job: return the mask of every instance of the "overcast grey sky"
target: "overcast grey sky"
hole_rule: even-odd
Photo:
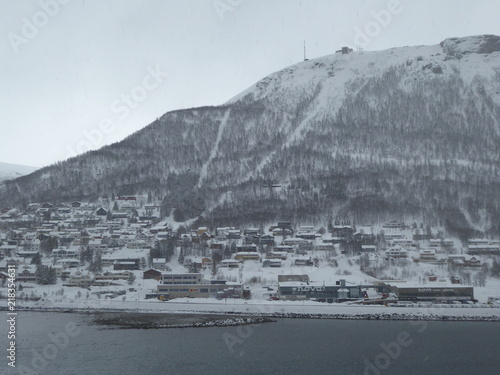
[[[0,162],[45,166],[87,150],[118,141],[147,125],[166,112],[175,109],[222,104],[266,75],[303,59],[303,40],[307,42],[307,56],[312,58],[331,54],[342,45],[363,46],[365,50],[379,50],[399,46],[436,44],[448,37],[484,34],[500,34],[500,2],[496,0],[348,0],[147,0],[56,0],[16,1],[0,0],[0,100],[2,111]]]

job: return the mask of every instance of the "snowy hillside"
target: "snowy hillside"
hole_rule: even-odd
[[[395,48],[383,51],[339,53],[295,64],[266,77],[221,106],[205,107],[169,112],[148,126],[120,142],[43,169],[0,189],[0,204],[45,200],[95,199],[103,195],[140,193],[163,199],[162,212],[166,217],[173,212],[179,221],[198,218],[212,225],[260,224],[281,219],[316,223],[330,217],[351,218],[358,222],[371,223],[397,217],[419,218],[434,224],[443,224],[452,231],[500,231],[500,40],[499,36],[485,35],[472,37],[447,39],[438,45]]]
[[[18,178],[18,177],[29,174],[33,172],[39,168],[24,165],[12,164],[0,162],[0,183],[6,180]]]
[[[493,40],[488,45],[485,41],[492,40],[487,36],[474,36],[472,37],[447,39],[438,45],[395,48],[383,51],[367,52],[354,52],[347,54],[338,53],[296,64],[268,76],[230,100],[225,104],[243,103],[249,100],[256,101],[266,99],[275,105],[282,105],[286,102],[290,108],[301,101],[304,95],[311,95],[317,91],[315,100],[320,108],[332,112],[337,110],[345,97],[364,90],[363,83],[367,83],[370,78],[382,77],[389,67],[406,66],[405,77],[400,87],[410,90],[416,81],[437,78],[441,79],[459,74],[467,85],[480,82],[485,85],[485,90],[496,102],[500,103],[498,76],[500,68],[500,38],[492,35]]]

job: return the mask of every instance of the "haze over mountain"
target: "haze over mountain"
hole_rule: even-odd
[[[396,48],[383,51],[340,53],[298,63],[267,76],[221,106],[196,108],[169,112],[153,123],[120,142],[53,165],[0,186],[0,203],[4,205],[24,205],[31,201],[63,201],[93,199],[104,195],[141,193],[162,198],[164,213],[169,214],[174,207],[180,219],[203,217],[200,221],[214,224],[265,223],[279,219],[316,222],[330,218],[347,218],[366,223],[393,218],[444,224],[449,230],[467,234],[475,230],[500,232],[500,36],[486,35],[447,39],[438,45]]]
[[[27,166],[23,165],[6,163],[0,162],[0,183],[6,180],[14,179],[21,176],[31,173],[38,169],[38,167]]]

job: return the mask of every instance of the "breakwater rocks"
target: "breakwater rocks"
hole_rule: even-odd
[[[261,315],[263,316],[277,318],[290,318],[323,319],[356,320],[416,320],[439,321],[480,321],[495,322],[500,321],[500,315],[472,316],[474,315],[455,315],[416,313],[378,313],[356,314],[320,314],[298,313],[271,313]]]
[[[106,328],[137,329],[183,328],[194,327],[218,327],[261,324],[271,322],[275,322],[275,320],[269,317],[248,316],[234,316],[207,314],[171,314],[149,313],[125,313],[127,312],[113,313],[104,312],[102,313],[94,313],[90,314],[91,324],[106,326]]]

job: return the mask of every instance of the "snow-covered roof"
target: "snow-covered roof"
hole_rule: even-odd
[[[153,258],[152,261],[154,263],[166,263],[166,262],[165,258]]]
[[[236,260],[232,259],[224,259],[226,260],[222,260],[221,263],[233,263],[237,264],[236,263],[238,264],[241,263]]]

